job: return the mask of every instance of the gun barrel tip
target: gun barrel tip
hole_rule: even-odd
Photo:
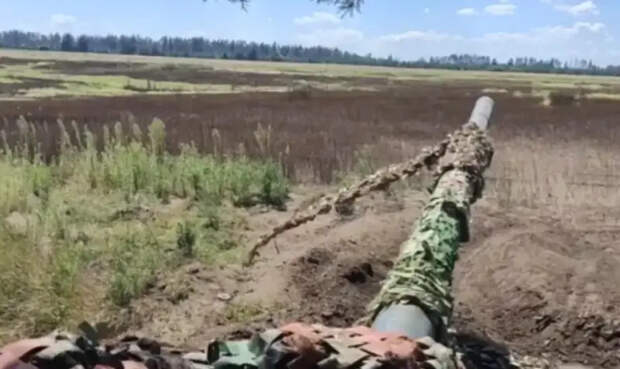
[[[494,101],[491,97],[487,96],[482,96],[477,100],[474,108],[470,117],[469,122],[476,124],[481,130],[487,130],[488,126],[493,110],[494,106]]]
[[[494,102],[493,98],[492,98],[489,96],[485,95],[478,98],[477,102],[483,102],[485,101],[490,103],[493,104]]]

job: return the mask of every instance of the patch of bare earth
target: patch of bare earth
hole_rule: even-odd
[[[513,350],[534,355],[547,355],[554,359],[602,367],[618,367],[620,363],[620,320],[618,315],[620,303],[620,290],[617,283],[620,279],[620,229],[614,219],[619,213],[613,209],[599,209],[595,211],[573,209],[557,217],[546,216],[544,209],[512,209],[508,212],[496,209],[490,204],[486,203],[475,209],[474,241],[462,249],[454,280],[456,304],[455,321],[458,330],[480,332],[497,341],[502,342]],[[571,218],[569,226],[561,218]]]

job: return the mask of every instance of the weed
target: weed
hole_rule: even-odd
[[[163,261],[161,247],[156,241],[145,233],[141,233],[134,231],[126,231],[113,247],[112,252],[113,259],[111,264],[112,272],[111,285],[109,291],[109,296],[114,303],[119,306],[125,306],[129,304],[132,299],[140,295],[144,290],[147,284],[154,278],[156,271],[160,268]]]
[[[196,235],[193,225],[186,222],[184,223],[179,223],[177,226],[177,241],[176,241],[178,249],[179,249],[184,257],[189,258],[194,256],[194,247],[196,240]]]
[[[148,128],[148,134],[150,141],[150,147],[151,153],[161,157],[164,153],[165,149],[165,141],[166,135],[165,130],[165,126],[164,122],[157,118],[154,118],[152,122]]]
[[[288,197],[288,184],[279,167],[273,163],[266,163],[262,179],[262,193],[261,191],[262,202],[279,208],[283,208],[286,200]]]
[[[577,100],[577,96],[573,92],[569,91],[551,91],[549,94],[550,105],[555,106],[561,106],[570,105],[574,104]]]
[[[315,88],[311,85],[307,83],[294,83],[296,84],[289,85],[287,91],[289,101],[303,100],[307,100],[312,98]]]
[[[255,139],[259,149],[260,153],[265,156],[269,154],[271,150],[272,134],[272,129],[270,124],[266,129],[259,123],[256,130],[254,132]]]
[[[204,219],[203,227],[212,231],[218,231],[222,228],[222,223],[218,207],[212,204],[208,203],[200,203],[200,215],[201,219]]]
[[[224,314],[227,320],[228,320],[232,323],[248,323],[260,315],[265,311],[261,305],[255,304],[249,304],[235,303],[227,306]]]

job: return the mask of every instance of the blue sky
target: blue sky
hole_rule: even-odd
[[[67,32],[94,34],[137,34],[159,37],[163,35],[192,36],[313,45],[333,46],[360,53],[411,59],[455,53],[477,53],[504,59],[513,56],[556,57],[566,61],[580,56],[602,64],[620,64],[620,21],[620,0],[367,0],[361,14],[342,18],[334,7],[315,4],[308,0],[253,0],[247,12],[224,0],[101,0],[2,0],[0,16],[0,29],[18,29],[42,32]]]

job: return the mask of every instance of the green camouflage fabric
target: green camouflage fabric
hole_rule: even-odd
[[[493,148],[485,132],[480,130],[474,124],[467,124],[450,136],[446,153],[440,160],[435,171],[436,181],[430,190],[431,196],[409,239],[402,245],[400,254],[393,268],[389,273],[380,292],[369,307],[367,316],[360,322],[370,324],[382,310],[393,304],[400,303],[416,305],[426,313],[439,333],[438,339],[443,342],[447,339],[446,332],[452,310],[451,281],[460,243],[468,241],[469,237],[468,223],[470,206],[481,196],[484,184],[483,173],[490,165],[493,155]]]
[[[287,326],[263,331],[254,335],[251,340],[233,341],[215,341],[210,343],[207,349],[207,355],[197,353],[183,356],[196,368],[203,368],[226,369],[266,369],[275,368],[298,369],[389,369],[400,368],[453,369],[462,368],[456,363],[454,351],[428,337],[420,340],[413,340],[395,335],[381,334],[366,327],[355,327],[346,329],[332,328],[316,325],[293,324]]]

